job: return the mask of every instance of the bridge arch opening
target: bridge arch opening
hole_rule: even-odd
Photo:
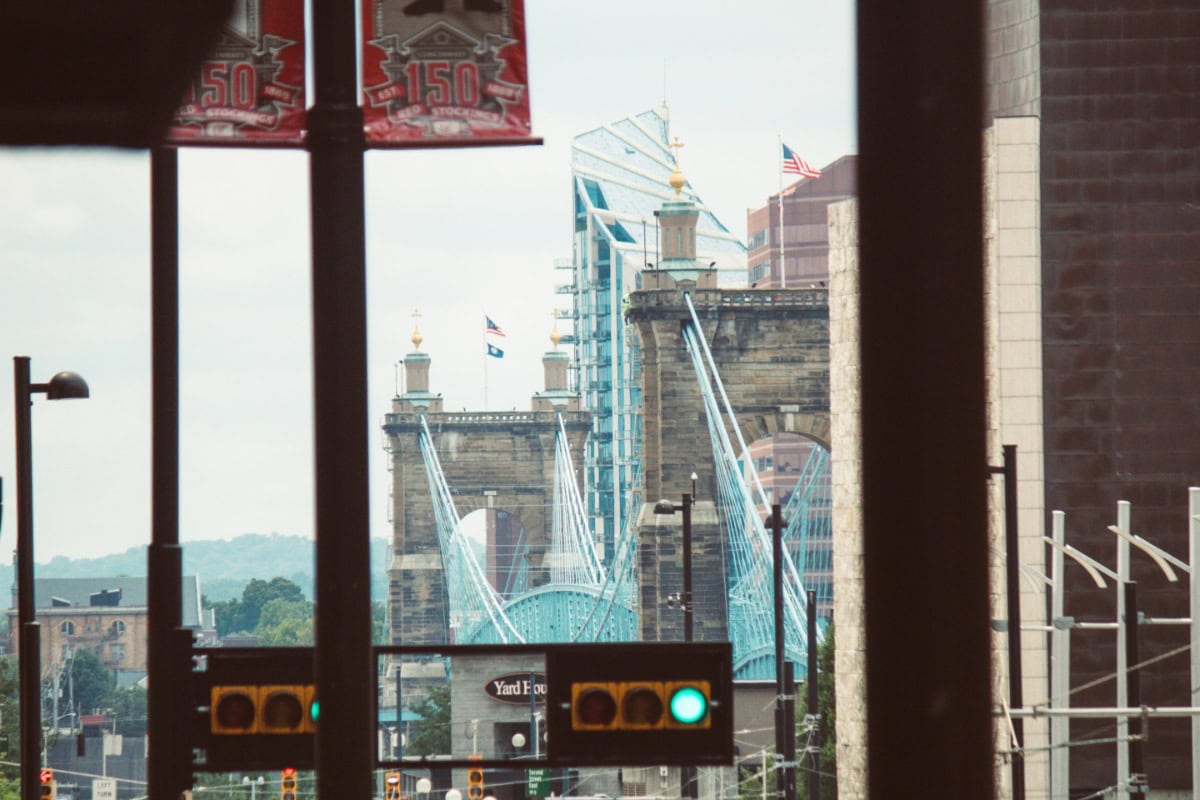
[[[741,466],[748,481],[753,471],[762,487],[768,504],[778,503],[782,507],[784,524],[784,542],[801,574],[804,589],[816,592],[816,611],[819,621],[832,619],[833,587],[832,552],[832,489],[829,450],[824,442],[812,436],[794,432],[780,431],[756,439],[749,444],[749,460]],[[756,509],[769,525],[770,507],[759,501]]]
[[[527,591],[530,583],[530,548],[527,534],[518,516],[501,508],[479,508],[465,515],[461,521],[461,530],[471,545],[472,551],[492,588],[505,600]]]

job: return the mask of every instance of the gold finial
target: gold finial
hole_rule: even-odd
[[[553,327],[552,332],[550,335],[550,339],[556,352],[557,352],[559,343],[562,337],[557,330],[557,321],[558,315],[556,311],[552,310],[551,314],[553,322]]]
[[[675,136],[673,142],[668,145],[674,152],[674,168],[672,173],[669,178],[669,185],[675,190],[675,194],[678,199],[681,195],[681,190],[686,184],[686,179],[680,168],[679,149],[686,145],[680,141],[678,136]]]
[[[419,318],[422,316],[418,309],[415,309],[411,315],[414,321],[414,330],[410,338],[414,347],[414,352],[419,352],[419,347],[423,341],[423,337],[419,330]]]

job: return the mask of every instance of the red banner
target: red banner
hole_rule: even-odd
[[[487,139],[525,139],[531,137],[523,0],[362,0],[364,123],[368,146],[415,146]]]
[[[243,0],[235,5],[235,12],[200,69],[180,107],[168,133],[168,142],[184,145],[222,144],[227,145],[302,144],[305,118],[305,49],[303,0]]]

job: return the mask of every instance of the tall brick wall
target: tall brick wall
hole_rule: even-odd
[[[557,414],[550,412],[507,412],[503,413],[431,413],[426,416],[438,455],[460,517],[489,506],[509,512],[524,529],[530,549],[531,584],[541,581],[541,563],[551,541]],[[389,602],[392,644],[440,644],[448,641],[448,606],[432,499],[417,438],[422,426],[416,413],[387,414],[384,426],[392,476],[393,555],[389,570]],[[582,412],[564,412],[563,417],[575,464],[583,463],[579,455],[590,424],[590,415]]]

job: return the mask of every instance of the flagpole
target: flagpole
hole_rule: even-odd
[[[484,392],[484,398],[483,409],[486,413],[488,409],[488,363],[489,355],[488,350],[487,327],[487,317],[485,312],[484,314],[485,320],[483,328],[484,332],[484,339],[485,347],[483,352],[484,366],[484,380],[483,384]]]
[[[779,171],[779,191],[777,201],[779,220],[780,269],[780,288],[786,288],[786,265],[784,235],[783,183],[783,175],[782,160],[783,148],[781,134],[777,134],[778,141],[777,156],[780,160],[777,162]]]

